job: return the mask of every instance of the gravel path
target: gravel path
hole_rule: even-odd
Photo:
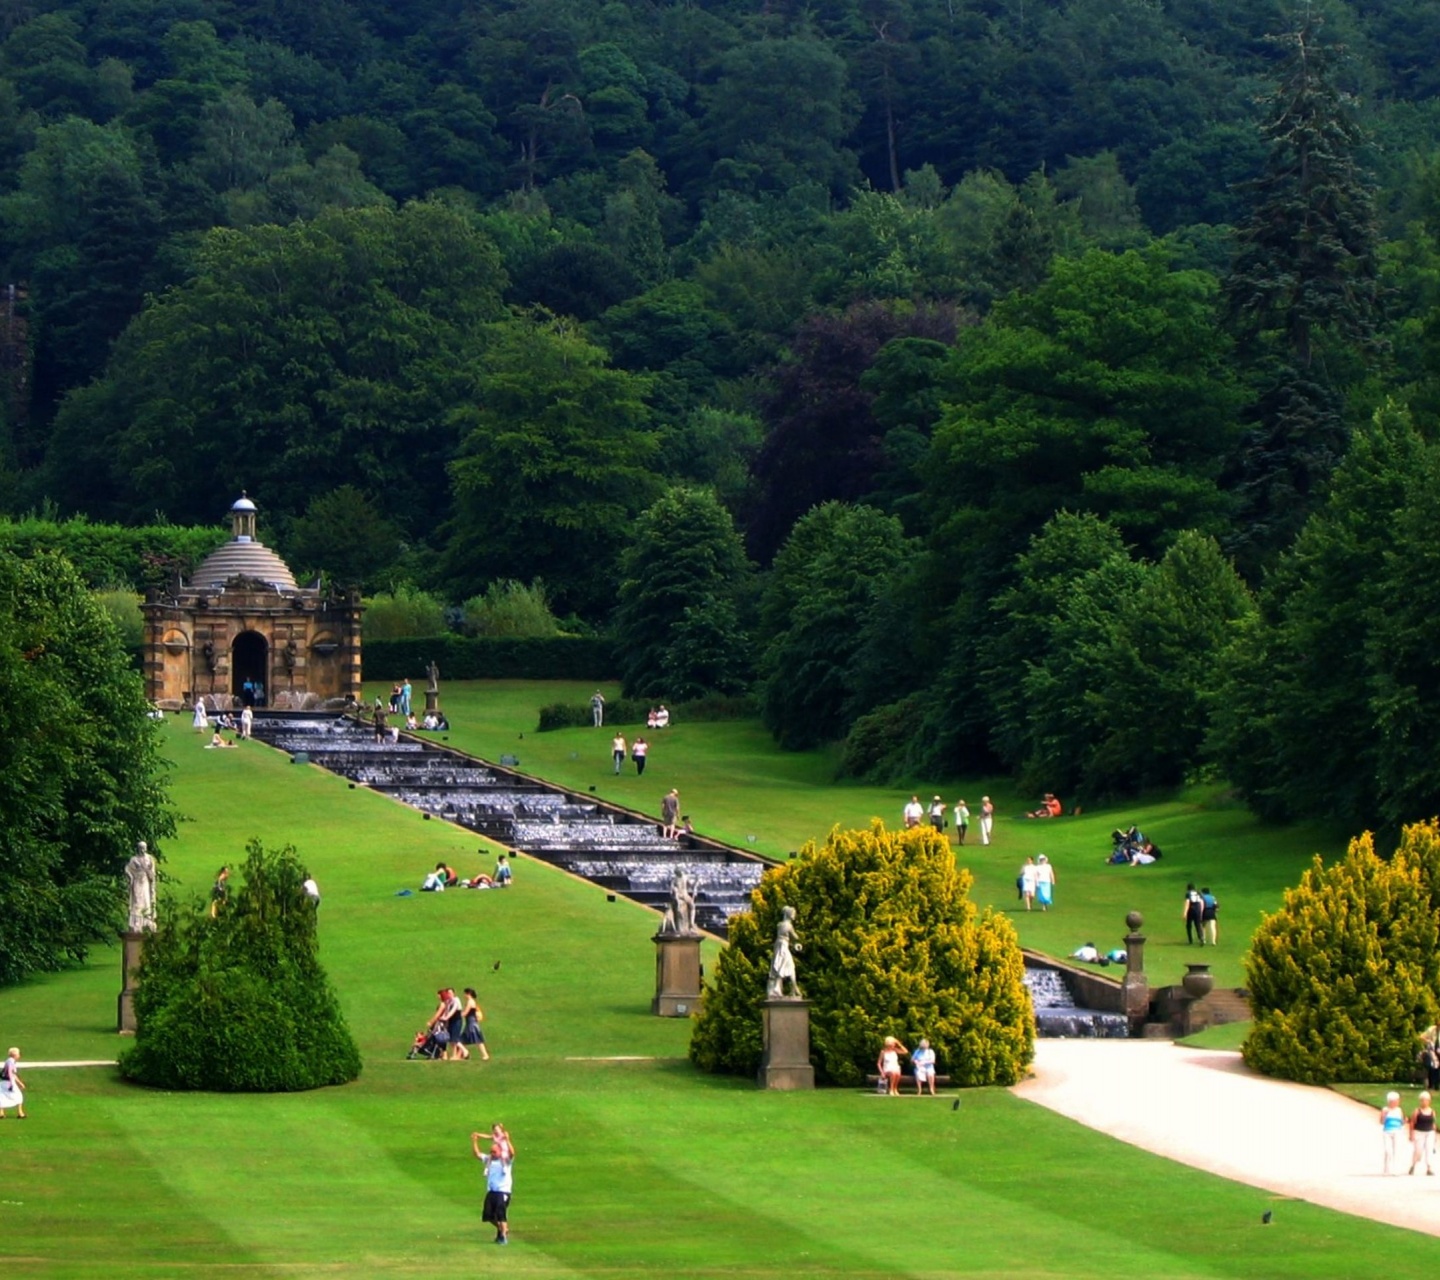
[[[1409,1143],[1402,1140],[1401,1176],[1384,1176],[1378,1112],[1326,1089],[1270,1080],[1248,1071],[1237,1052],[1191,1050],[1160,1040],[1037,1040],[1034,1077],[1015,1088],[1014,1093],[1128,1143],[1230,1179],[1325,1207],[1440,1236],[1440,1158],[1435,1162],[1436,1176],[1408,1175]]]

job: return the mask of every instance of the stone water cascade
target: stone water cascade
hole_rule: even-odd
[[[335,713],[261,712],[256,713],[253,736],[301,761],[313,763],[424,812],[561,867],[605,889],[663,911],[675,871],[683,868],[699,885],[695,918],[702,929],[725,936],[729,916],[750,906],[750,895],[769,863],[758,856],[697,835],[667,840],[653,820],[462,754],[439,744],[403,736],[398,742],[375,742],[371,725]]]
[[[1038,1035],[1046,1037],[1091,1038],[1123,1038],[1129,1036],[1129,1021],[1124,1013],[1102,1011],[1077,1007],[1066,974],[1056,969],[1027,966],[1024,981],[1030,991],[1036,1018]]]

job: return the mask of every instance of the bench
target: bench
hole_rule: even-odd
[[[913,1092],[915,1088],[915,1079],[913,1073],[903,1073],[900,1078],[900,1089]],[[949,1074],[936,1074],[935,1083],[938,1088],[951,1086],[952,1078]],[[867,1085],[872,1090],[877,1088],[880,1082],[880,1076],[876,1074],[870,1074],[865,1077]]]

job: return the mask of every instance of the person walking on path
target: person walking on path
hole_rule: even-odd
[[[1400,1096],[1398,1092],[1392,1091],[1386,1094],[1386,1104],[1380,1115],[1383,1149],[1383,1174],[1398,1173],[1400,1135],[1407,1125],[1407,1119],[1400,1105]]]
[[[459,1042],[461,1057],[468,1060],[469,1056],[469,1046],[477,1046],[482,1060],[488,1061],[490,1056],[483,1031],[479,1025],[484,1016],[478,1004],[478,996],[474,988],[465,988],[462,1012],[463,1023]]]
[[[28,1118],[24,1106],[24,1085],[18,1074],[19,1063],[21,1055],[18,1047],[10,1047],[6,1057],[0,1064],[0,1119],[5,1118],[7,1109],[11,1107],[17,1108],[17,1118],[22,1119]]]
[[[1218,902],[1208,886],[1200,890],[1202,902],[1202,922],[1205,941],[1212,947],[1218,945]]]
[[[604,714],[605,698],[598,689],[590,700],[593,727],[602,727]]]
[[[1433,1176],[1433,1162],[1436,1128],[1436,1115],[1431,1105],[1431,1094],[1427,1091],[1422,1091],[1419,1096],[1417,1108],[1409,1118],[1408,1122],[1412,1145],[1412,1159],[1409,1172],[1412,1176],[1423,1159],[1427,1176]]]
[[[486,1176],[486,1193],[481,1220],[492,1225],[496,1228],[495,1245],[508,1245],[508,1209],[512,1194],[515,1148],[508,1135],[499,1125],[488,1135],[472,1132],[472,1149],[476,1158],[482,1162]],[[490,1144],[487,1151],[481,1152],[481,1142],[488,1139]],[[496,1130],[503,1136],[497,1138]]]
[[[1016,883],[1027,912],[1032,909],[1036,888],[1036,876],[1037,868],[1033,857],[1027,857],[1025,863],[1022,867]]]
[[[1053,900],[1053,890],[1057,878],[1053,866],[1046,855],[1040,854],[1035,871],[1035,895],[1043,912],[1047,911]]]
[[[239,721],[239,738],[249,740],[252,736],[254,716],[253,709],[248,706],[244,706],[240,714]]]
[[[911,801],[904,806],[903,814],[904,826],[908,829],[918,827],[922,820],[924,810],[916,795],[912,795]]]
[[[677,824],[680,804],[678,796],[678,789],[672,788],[662,800],[662,811],[663,837],[671,839],[678,838]]]
[[[1203,913],[1203,901],[1193,882],[1186,885],[1183,913],[1188,945],[1198,941],[1203,948],[1204,942]]]
[[[1428,1035],[1422,1041],[1421,1049],[1417,1055],[1417,1065],[1424,1073],[1426,1078],[1425,1087],[1433,1092],[1440,1088],[1440,1044]]]
[[[209,724],[206,707],[202,696],[196,695],[195,700],[194,715],[192,723],[194,730],[202,732],[208,732]]]
[[[617,776],[621,773],[627,751],[626,741],[622,733],[618,732],[612,740],[612,755],[614,767],[614,772]]]
[[[988,846],[991,842],[993,828],[994,806],[989,796],[982,796],[980,815],[980,833],[982,846]]]
[[[938,832],[944,832],[946,824],[946,807],[941,797],[936,794],[931,802],[929,813],[931,825]]]
[[[970,812],[963,797],[954,805],[954,813],[957,836],[957,842],[959,846],[964,846],[970,822]]]
[[[648,744],[643,737],[637,736],[631,747],[631,754],[637,770],[637,776],[643,776],[645,769],[648,752]]]

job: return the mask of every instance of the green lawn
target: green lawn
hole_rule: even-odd
[[[1187,1047],[1217,1050],[1240,1050],[1252,1027],[1251,1021],[1242,1021],[1212,1027],[1188,1037],[1183,1038],[1177,1042]]]
[[[1412,1234],[1296,1203],[1268,1230],[1258,1223],[1272,1197],[1125,1147],[995,1089],[967,1092],[960,1101],[890,1100],[848,1090],[771,1096],[742,1081],[699,1076],[684,1059],[687,1024],[651,1018],[654,915],[525,858],[509,892],[395,896],[443,856],[465,871],[494,862],[473,837],[259,746],[207,753],[178,717],[168,723],[178,803],[189,818],[164,854],[174,890],[202,893],[221,860],[236,861],[247,837],[294,842],[320,882],[322,953],[366,1059],[363,1077],[350,1087],[289,1096],[176,1095],[123,1085],[109,1068],[30,1071],[30,1121],[0,1125],[0,1268],[16,1276],[427,1276],[452,1270],[533,1277],[1092,1276],[1120,1271],[1174,1277],[1394,1277],[1421,1274],[1429,1243]],[[118,956],[109,950],[83,969],[0,992],[0,1038],[35,1059],[114,1056]],[[441,982],[478,986],[495,1057],[490,1064],[406,1062],[404,1052]],[[494,1250],[478,1220],[481,1180],[465,1135],[498,1119],[508,1124],[518,1145],[513,1247]],[[683,790],[702,790],[701,734],[680,729],[660,754],[674,768],[686,743],[698,744]],[[527,729],[521,760],[561,762],[584,738],[534,740]],[[792,830],[820,813],[819,798],[798,791]],[[464,731],[489,755],[500,745],[478,716]],[[715,789],[712,812],[744,813]],[[861,806],[888,795],[854,791]]]
[[[578,728],[537,734],[537,708],[547,702],[586,702],[593,684],[501,681],[442,686],[442,702],[453,724],[449,743],[493,760],[506,753],[518,755],[521,769],[657,816],[664,793],[674,785],[700,832],[780,858],[809,839],[822,839],[833,826],[861,827],[877,816],[896,826],[909,793],[966,798],[974,811],[982,794],[991,794],[998,812],[994,845],[982,850],[975,827],[961,859],[976,877],[975,897],[1012,913],[1024,945],[1064,956],[1091,939],[1104,949],[1119,943],[1127,911],[1138,908],[1146,918],[1147,972],[1155,986],[1180,981],[1188,962],[1209,962],[1221,986],[1243,984],[1242,955],[1262,912],[1274,910],[1316,851],[1330,857],[1343,852],[1346,834],[1317,827],[1264,825],[1215,785],[1051,821],[1019,818],[1038,798],[1018,796],[1006,778],[976,778],[958,786],[919,778],[903,790],[834,782],[835,757],[828,752],[782,753],[757,722],[685,724],[682,717],[668,729],[647,735],[654,743],[643,779],[629,765],[617,779],[610,766],[611,729]],[[1186,946],[1182,910],[1185,886],[1191,881],[1213,888],[1221,904],[1218,948]],[[1014,879],[1026,855],[1048,854],[1058,874],[1055,907],[1045,913],[1019,911]],[[1107,866],[1110,830],[1134,821],[1166,854],[1159,863],[1143,868]],[[372,685],[365,690],[370,698],[389,688]],[[620,690],[603,685],[608,698]]]

